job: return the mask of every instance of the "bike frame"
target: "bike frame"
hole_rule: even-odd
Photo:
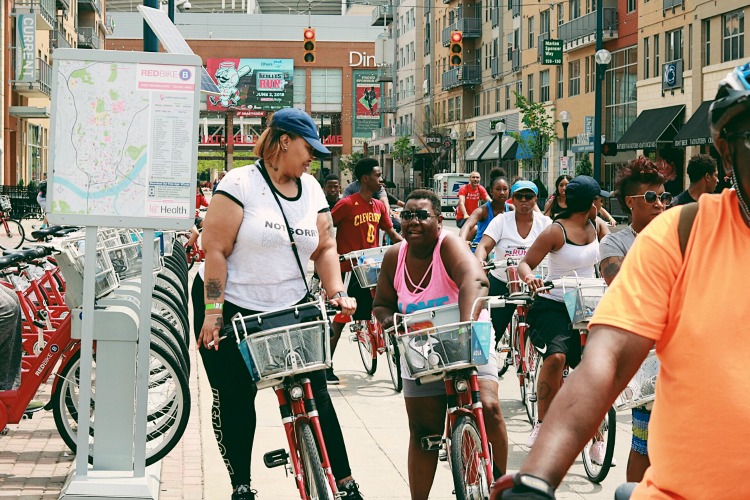
[[[309,500],[305,489],[304,466],[298,454],[299,447],[297,443],[297,422],[306,422],[310,424],[318,447],[323,468],[332,492],[336,495],[338,491],[335,479],[333,475],[320,423],[317,409],[309,379],[305,377],[298,378],[288,378],[280,385],[274,388],[277,398],[290,452],[290,457],[297,486],[302,500]],[[303,398],[294,401],[289,394],[289,388],[296,383],[302,384],[303,392]]]

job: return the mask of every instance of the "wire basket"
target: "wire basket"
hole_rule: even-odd
[[[654,401],[655,397],[655,387],[660,364],[656,354],[655,350],[651,350],[639,369],[623,391],[617,398],[615,402],[615,407],[617,411],[621,411],[631,409]]]
[[[84,255],[85,249],[85,238],[79,236],[61,241],[61,252],[57,257],[57,262],[66,284],[65,301],[69,308],[73,309],[81,306],[83,302],[84,277],[85,259]],[[119,281],[105,246],[100,241],[96,248],[95,295],[97,299],[107,295],[119,286]]]
[[[569,288],[563,287],[563,297],[570,318],[575,329],[585,328],[592,317],[600,301],[607,289],[607,286],[604,280],[599,278],[578,278],[574,287]]]
[[[142,258],[141,245],[142,235],[137,231],[130,229],[106,229],[98,231],[98,239],[106,247],[113,266],[118,276],[122,280],[130,279],[141,276],[142,272]],[[153,272],[158,273],[161,269],[161,244],[160,239],[154,238],[154,261]]]
[[[352,270],[362,288],[374,288],[377,284],[383,258],[389,247],[385,246],[351,252],[344,255],[344,258],[350,262],[352,266]]]
[[[8,195],[0,195],[0,210],[4,211],[5,212],[10,212],[12,209],[10,198]]]

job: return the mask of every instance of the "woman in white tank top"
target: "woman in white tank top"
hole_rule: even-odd
[[[553,223],[539,235],[528,251],[518,268],[520,278],[526,282],[532,291],[543,286],[543,280],[531,273],[548,254],[549,273],[545,279],[556,279],[574,272],[580,277],[595,277],[595,267],[599,259],[599,240],[610,232],[603,221],[597,221],[594,200],[597,196],[609,197],[609,193],[602,191],[598,183],[590,176],[577,176],[566,185],[567,209],[558,215]],[[529,311],[530,339],[542,354],[544,361],[537,384],[538,420],[527,442],[527,446],[531,447],[536,439],[541,424],[552,400],[559,389],[565,364],[574,367],[580,362],[581,348],[579,335],[570,328],[570,319],[560,290],[552,289],[550,293],[537,296]]]

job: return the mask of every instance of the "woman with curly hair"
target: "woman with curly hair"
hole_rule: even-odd
[[[608,286],[614,280],[629,250],[640,232],[672,202],[672,195],[664,190],[664,184],[672,175],[671,168],[664,162],[654,162],[644,157],[639,157],[631,162],[617,174],[616,193],[621,205],[630,213],[632,222],[626,229],[608,235],[600,242],[600,272]],[[648,428],[651,403],[632,409],[632,442],[626,472],[627,482],[640,482],[650,463],[647,450]]]

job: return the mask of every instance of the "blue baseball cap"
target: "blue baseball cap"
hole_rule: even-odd
[[[512,186],[511,191],[511,195],[516,193],[517,191],[526,190],[531,190],[534,194],[538,196],[538,189],[536,185],[532,182],[527,180],[519,180]]]
[[[312,118],[305,112],[297,108],[285,108],[274,112],[270,126],[284,130],[298,135],[304,138],[313,148],[315,156],[319,157],[331,154],[329,150],[324,146],[320,140],[317,127]]]

